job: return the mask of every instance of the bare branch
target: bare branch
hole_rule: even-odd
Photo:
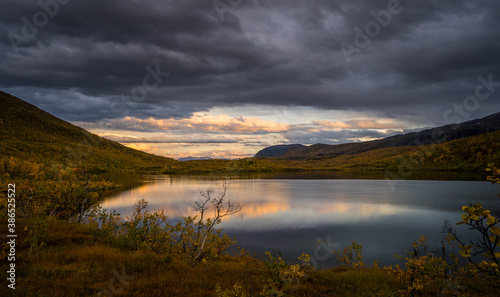
[[[225,181],[222,187],[222,192],[219,193],[218,197],[213,197],[214,189],[209,189],[204,192],[200,191],[201,196],[206,199],[202,202],[195,202],[195,210],[200,211],[200,219],[197,226],[196,241],[197,243],[201,239],[201,244],[195,246],[195,251],[196,255],[193,260],[193,266],[204,257],[206,253],[206,243],[209,237],[214,234],[214,227],[221,223],[222,218],[236,213],[241,210],[241,206],[238,204],[234,204],[229,200],[226,202],[225,200],[227,196],[228,186]],[[204,214],[208,210],[212,210],[212,217],[205,221]],[[218,248],[217,254],[218,254],[228,248]]]

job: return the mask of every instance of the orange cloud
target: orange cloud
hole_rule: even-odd
[[[159,143],[150,146],[151,149],[144,149],[144,151],[173,158],[190,157],[204,157],[208,156],[214,158],[232,158],[236,159],[249,157],[255,154],[255,147],[248,147],[243,144],[234,143],[214,144],[195,144]],[[138,145],[148,146],[150,144],[136,143],[130,144],[124,143],[124,145],[131,147]]]
[[[319,121],[313,121],[313,125],[314,124],[330,128],[352,128],[352,126],[351,125],[341,121],[332,121],[323,120]]]
[[[131,148],[142,151],[154,154],[158,152],[158,148],[155,146],[145,143],[123,143],[123,145],[124,145]]]
[[[200,113],[196,113],[188,119],[156,119],[152,118],[146,119],[141,119],[129,117],[114,121],[120,125],[125,125],[129,128],[145,130],[151,129],[168,130],[185,130],[211,132],[238,133],[247,133],[266,132],[270,133],[287,131],[290,127],[290,125],[272,121],[264,120],[256,118],[231,117],[223,114],[217,115],[212,115]]]

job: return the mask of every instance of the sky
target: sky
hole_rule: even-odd
[[[335,144],[370,140],[421,129],[475,119],[500,111],[500,2],[495,0],[436,0],[432,1],[402,0],[274,0],[39,0],[2,0],[0,21],[0,89],[63,119],[99,135],[137,149],[174,158],[187,157],[241,158],[251,156],[268,145],[300,143],[307,145],[317,143]]]

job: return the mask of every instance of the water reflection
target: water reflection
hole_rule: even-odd
[[[425,181],[421,180],[401,181],[391,185],[385,180],[323,179],[269,179],[241,180],[233,179],[228,182],[228,198],[242,206],[242,211],[226,219],[223,223],[223,228],[229,233],[238,236],[239,245],[255,253],[260,253],[274,249],[279,250],[290,259],[294,259],[303,252],[313,253],[317,240],[329,237],[336,246],[344,247],[355,241],[364,245],[364,256],[368,262],[377,259],[391,265],[397,261],[391,256],[402,248],[408,248],[412,241],[425,234],[431,244],[440,245],[442,238],[440,231],[444,218],[454,222],[459,219],[461,206],[471,202],[475,203],[482,202],[495,214],[500,212],[500,199],[495,199],[499,189],[487,182],[465,181]],[[165,176],[152,179],[146,184],[108,199],[102,204],[104,208],[117,210],[124,216],[130,215],[133,203],[142,198],[148,200],[150,212],[163,208],[166,215],[174,221],[180,220],[184,216],[196,215],[193,206],[194,201],[202,200],[200,193],[209,189],[221,190],[223,181],[210,179]]]

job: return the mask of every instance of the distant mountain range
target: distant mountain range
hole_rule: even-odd
[[[397,135],[378,140],[355,143],[350,143],[334,145],[322,144],[316,144],[309,146],[296,145],[284,146],[272,146],[264,149],[257,153],[254,157],[275,157],[291,159],[302,159],[322,157],[331,157],[341,155],[350,155],[384,148],[438,144],[473,136],[494,132],[500,130],[500,113],[496,113],[486,117],[457,124],[453,124],[440,127],[423,130],[423,131]]]
[[[212,160],[212,158],[208,156],[200,157],[194,157],[188,156],[190,157],[185,157],[177,159],[179,161],[186,161],[203,160]]]
[[[450,170],[455,171],[483,171],[489,163],[500,164],[500,112],[484,118],[458,124],[445,126],[368,142],[334,145],[318,144],[306,147],[299,144],[275,146],[263,150],[256,155],[260,158],[233,160],[189,157],[180,159],[188,162],[180,162],[176,160],[147,153],[126,147],[116,142],[102,138],[83,129],[60,119],[20,99],[0,91],[0,172],[7,170],[13,174],[22,166],[69,169],[84,167],[90,172],[131,171],[165,173],[202,173],[259,172],[317,170],[360,170],[399,171],[402,165],[410,164],[412,169],[432,171]],[[437,144],[430,148],[424,144]]]
[[[236,159],[228,158],[214,158],[207,156],[200,157],[196,157],[188,156],[190,157],[185,157],[177,159],[179,161],[191,161],[208,160],[234,160]]]

